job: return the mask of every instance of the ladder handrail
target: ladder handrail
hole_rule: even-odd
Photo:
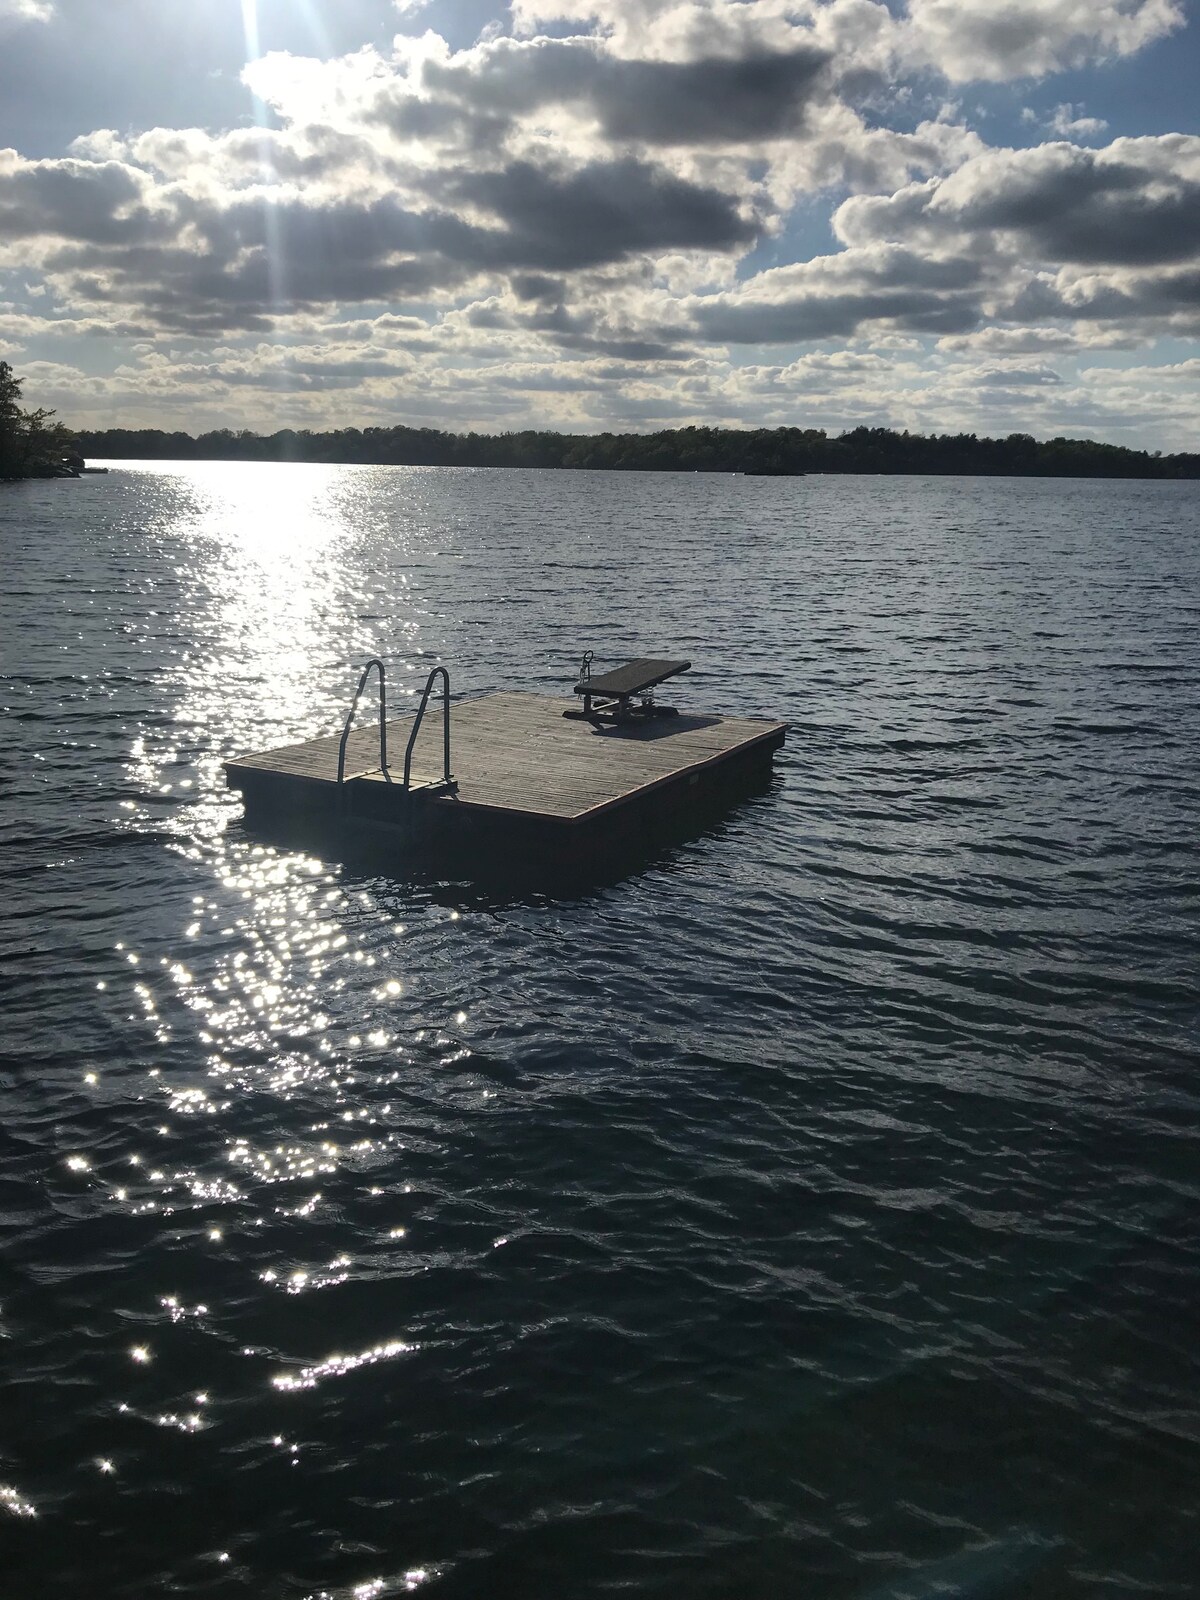
[[[438,665],[431,670],[427,679],[407,745],[404,764],[403,786],[406,792],[410,787],[411,763],[416,740],[435,680],[440,673],[444,683],[443,700],[443,750],[444,766],[443,781],[448,787],[453,785],[450,756],[451,746],[450,717],[450,680],[446,666]]]
[[[364,666],[345,721],[339,745],[337,773],[337,783],[340,792],[344,783],[346,748],[359,699],[366,685],[372,668],[378,668],[379,678],[380,720],[379,724],[380,742],[380,769],[387,783],[393,782],[388,769],[386,731],[387,725],[385,675],[384,663],[378,658],[371,658]],[[407,784],[407,769],[406,765],[406,788]]]

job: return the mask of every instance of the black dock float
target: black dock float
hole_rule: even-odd
[[[772,755],[784,743],[786,724],[765,719],[687,713],[615,723],[564,719],[570,701],[527,693],[501,692],[453,703],[453,786],[444,781],[441,716],[423,722],[412,753],[410,785],[381,767],[379,725],[358,728],[347,738],[343,782],[338,784],[339,734],[323,737],[226,762],[227,784],[243,794],[248,825],[302,824],[365,837],[385,831],[414,843],[456,848],[504,846],[567,860],[601,860],[606,851],[650,834],[659,823],[685,820],[769,771]],[[412,717],[387,722],[387,748],[404,750],[414,726]]]

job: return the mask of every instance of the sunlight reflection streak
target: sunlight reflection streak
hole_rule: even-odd
[[[414,1351],[419,1347],[401,1340],[393,1340],[379,1344],[359,1353],[350,1355],[334,1354],[323,1362],[302,1368],[298,1373],[278,1375],[271,1380],[273,1386],[282,1391],[295,1391],[313,1388],[328,1378],[339,1377],[358,1369]]]

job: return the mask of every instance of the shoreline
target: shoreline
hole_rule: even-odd
[[[1001,439],[972,435],[919,435],[882,428],[859,427],[833,437],[818,429],[780,428],[759,430],[694,427],[643,434],[572,434],[530,430],[490,435],[398,426],[316,432],[282,429],[268,435],[219,429],[196,436],[157,429],[79,430],[78,453],[91,460],[204,460],[314,462],[333,465],[430,466],[737,473],[785,478],[819,473],[916,476],[1063,477],[1161,479],[1200,479],[1200,452],[1155,453],[1083,439],[1038,440],[1027,434],[1011,434]]]

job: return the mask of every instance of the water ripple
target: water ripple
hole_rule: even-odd
[[[410,1593],[778,1595],[885,1600],[953,1592],[1052,1600],[1192,1594],[1200,1483],[1196,1061],[1200,1059],[1199,514],[1191,485],[463,472],[215,465],[114,470],[85,502],[71,483],[12,486],[0,499],[6,565],[0,655],[6,1114],[0,1132],[1,1333],[9,1364],[0,1470],[0,1528],[12,1593],[181,1593],[367,1600]],[[337,727],[357,662],[383,653],[400,703],[445,658],[460,689],[560,689],[586,646],[610,657],[669,648],[692,656],[680,703],[788,717],[790,738],[765,792],[623,877],[571,887],[482,886],[281,849],[248,836],[220,768],[228,755]]]

